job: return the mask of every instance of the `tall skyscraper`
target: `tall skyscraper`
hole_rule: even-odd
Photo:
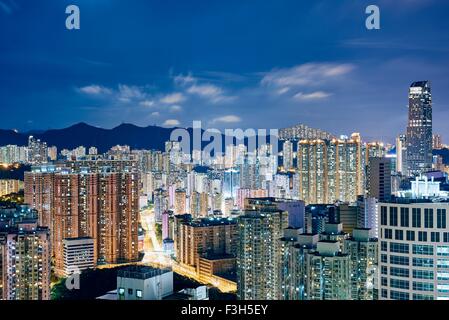
[[[275,300],[280,298],[280,274],[281,244],[279,239],[283,236],[283,231],[288,225],[288,220],[287,213],[282,211],[247,211],[238,218],[239,242],[237,253],[237,283],[238,287],[237,294],[239,300]]]
[[[407,138],[407,163],[408,175],[415,176],[432,169],[432,99],[430,81],[421,81],[412,83],[409,90],[409,108],[408,115]]]

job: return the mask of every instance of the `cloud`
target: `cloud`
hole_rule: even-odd
[[[140,106],[149,108],[154,106],[155,104],[156,103],[152,100],[144,100],[139,103]]]
[[[212,123],[237,123],[242,121],[243,120],[239,117],[235,115],[225,115],[227,116],[218,117],[212,120]]]
[[[287,93],[290,89],[289,87],[288,87],[284,87],[279,89],[275,92],[280,95]]]
[[[197,94],[201,96],[210,97],[212,97],[217,96],[222,94],[222,90],[216,86],[208,84],[206,85],[195,85],[190,88],[186,91],[192,94]]]
[[[186,75],[180,74],[174,77],[174,83],[182,88],[179,88],[187,94],[198,96],[204,99],[206,99],[210,102],[215,103],[233,100],[235,97],[225,95],[224,90],[220,87],[216,85],[209,83],[200,83],[202,79],[195,77],[190,72]]]
[[[168,126],[172,127],[175,126],[179,126],[180,124],[181,123],[177,120],[175,119],[170,119],[166,120],[163,124],[164,126]]]
[[[112,90],[108,88],[98,85],[90,85],[88,86],[87,86],[79,88],[79,91],[85,94],[92,95],[111,94],[112,92]]]
[[[160,99],[161,102],[167,104],[174,104],[182,102],[186,99],[184,95],[181,93],[174,93],[166,95]]]
[[[110,96],[114,101],[118,101],[124,103],[134,102],[137,103],[140,99],[141,101],[139,105],[146,107],[151,106],[151,100],[147,99],[148,96],[142,88],[137,86],[133,86],[121,84],[118,85],[117,89],[114,89],[99,85],[94,84],[79,88],[78,89],[81,93],[93,96]]]
[[[210,80],[213,80],[223,82],[242,82],[247,80],[247,76],[239,74],[227,72],[217,71],[205,71],[200,73]]]
[[[160,116],[160,113],[156,111],[157,112],[153,112],[152,111],[151,116],[156,117]]]
[[[315,91],[317,92],[307,93],[300,92],[294,95],[294,99],[305,101],[315,100],[319,100],[327,98],[332,95],[331,94],[326,92],[320,91]]]
[[[180,74],[174,77],[174,80],[175,84],[183,86],[181,85],[184,85],[194,83],[196,82],[196,80],[192,75],[191,73],[190,73],[186,75]]]
[[[145,94],[142,90],[142,89],[136,86],[131,86],[127,85],[119,84],[118,89],[118,99],[124,102],[128,102],[132,100],[139,99],[144,99],[146,95]]]
[[[322,63],[307,63],[290,68],[278,69],[273,70],[265,74],[261,81],[261,84],[267,86],[281,87],[315,85],[326,82],[326,81],[346,75],[354,69],[354,66],[350,64]]]
[[[217,86],[210,84],[204,84],[202,85],[194,85],[187,89],[187,93],[200,96],[200,97],[208,99],[211,103],[216,103],[233,100],[235,97],[228,96],[224,94],[224,90],[221,88]]]
[[[173,112],[178,112],[182,111],[182,107],[178,105],[174,105],[170,107],[170,111]]]

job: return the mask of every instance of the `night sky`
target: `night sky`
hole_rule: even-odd
[[[384,0],[372,1],[350,0],[307,1],[289,0],[203,0],[70,0],[0,0],[0,128],[21,130],[61,128],[83,121],[93,125],[110,128],[125,122],[138,125],[191,126],[193,120],[201,120],[206,127],[228,128],[278,128],[302,123],[338,134],[361,133],[365,140],[382,139],[391,142],[395,136],[405,131],[407,119],[407,89],[414,80],[431,80],[433,93],[434,132],[442,134],[444,143],[449,140],[449,1],[427,0]],[[381,30],[365,29],[365,7],[370,4],[378,4],[381,12]],[[78,5],[81,12],[81,29],[68,31],[65,27],[65,7],[70,4]]]

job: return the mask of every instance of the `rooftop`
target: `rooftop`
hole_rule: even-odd
[[[156,276],[159,276],[168,272],[171,272],[171,270],[167,268],[168,269],[160,269],[154,268],[147,266],[130,266],[126,268],[125,269],[119,270],[117,276],[123,278],[141,279],[143,280],[152,278]]]

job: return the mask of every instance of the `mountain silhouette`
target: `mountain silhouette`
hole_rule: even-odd
[[[140,127],[132,124],[122,124],[112,129],[105,129],[93,126],[82,122],[63,129],[53,129],[41,132],[35,132],[32,136],[46,142],[48,146],[56,146],[58,150],[67,149],[73,149],[79,146],[84,146],[87,148],[92,146],[97,147],[100,153],[105,152],[115,145],[127,145],[134,149],[148,149],[163,150],[165,145],[165,141],[169,140],[173,128],[166,128],[155,126]],[[9,144],[22,146],[27,145],[28,141],[29,133],[19,133],[12,130],[4,130],[0,129],[0,145],[7,145]]]

